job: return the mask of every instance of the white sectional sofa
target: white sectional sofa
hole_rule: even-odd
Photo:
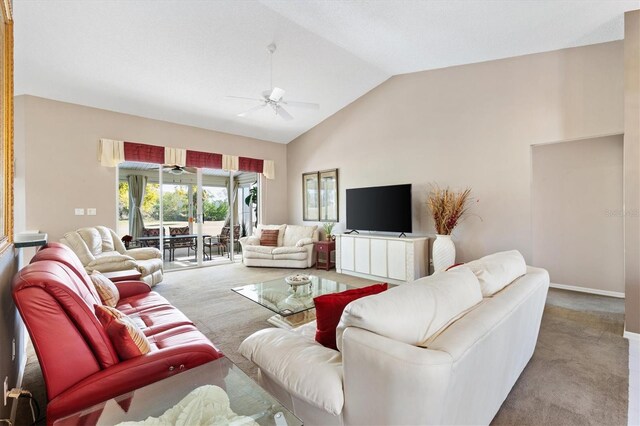
[[[307,268],[313,266],[315,262],[313,243],[318,241],[319,235],[317,226],[284,225],[258,225],[253,236],[240,238],[243,252],[243,265],[250,266],[291,268]],[[260,238],[263,229],[278,230],[278,239],[276,247],[260,246]]]
[[[315,321],[293,330],[269,329],[256,332],[242,343],[239,352],[258,365],[261,384],[308,425],[354,425],[489,424],[532,356],[536,343],[549,284],[549,276],[545,270],[526,266],[518,252],[505,252],[458,268],[395,287],[377,295],[365,297],[352,302],[344,310],[337,331],[338,351],[324,347],[314,340]]]

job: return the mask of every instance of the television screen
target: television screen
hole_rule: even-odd
[[[352,230],[391,232],[412,232],[411,184],[349,189],[346,190],[347,229]]]

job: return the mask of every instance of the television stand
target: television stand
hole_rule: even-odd
[[[399,236],[398,238],[404,238],[402,237],[406,238],[407,236],[403,231]]]
[[[344,233],[346,234],[354,234],[354,233],[359,235],[359,232],[357,230],[353,229],[354,230],[351,230],[347,232]]]

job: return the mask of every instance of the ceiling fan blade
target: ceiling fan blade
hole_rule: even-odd
[[[294,101],[282,101],[281,103],[289,106],[296,107],[311,109],[315,110],[319,110],[320,106],[319,104],[315,103],[304,102]]]
[[[276,114],[278,115],[286,121],[290,121],[293,120],[293,116],[290,115],[282,106],[278,106],[276,110]]]
[[[248,100],[255,101],[264,102],[264,99],[254,98],[247,97],[233,96],[226,96],[226,98],[233,99]]]
[[[265,104],[263,100],[261,105],[258,105],[247,110],[236,115],[240,117],[245,117],[250,114],[265,107],[266,106],[266,102]]]
[[[277,87],[274,87],[269,97],[270,100],[275,102],[279,102],[282,98],[286,92],[282,89]]]

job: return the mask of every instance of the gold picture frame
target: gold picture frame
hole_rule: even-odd
[[[309,172],[302,174],[303,221],[338,222],[339,216],[339,210],[338,173],[338,169],[329,169],[329,170]]]
[[[318,172],[311,172],[309,173],[303,173],[302,177],[303,205],[303,221],[319,221],[319,189]]]
[[[332,169],[318,172],[319,176],[319,195],[320,221],[325,222],[339,222],[338,169]]]
[[[2,18],[2,27],[0,31],[0,45],[2,50],[0,54],[0,84],[2,92],[2,100],[0,104],[0,156],[2,175],[0,179],[0,194],[2,198],[2,209],[0,213],[0,254],[4,253],[13,244],[13,178],[14,174],[13,155],[14,126],[13,103],[13,24],[11,4],[9,0],[1,0],[0,7]]]

